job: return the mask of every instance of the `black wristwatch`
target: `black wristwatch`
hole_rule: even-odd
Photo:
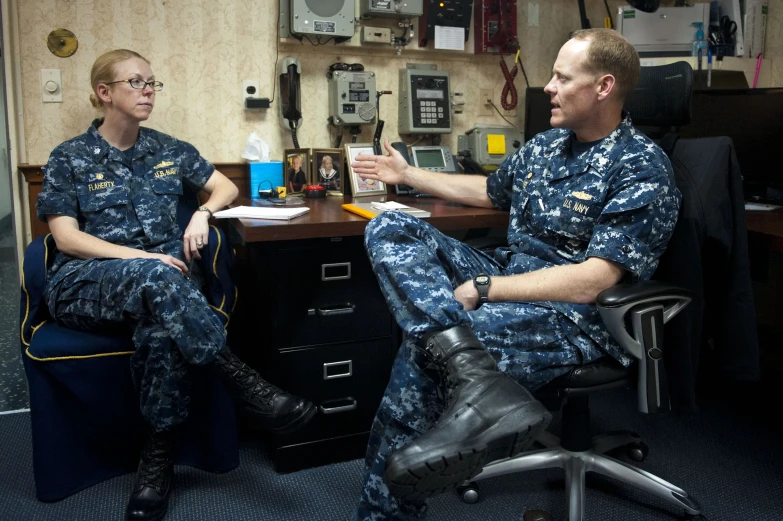
[[[489,302],[488,292],[491,284],[491,280],[490,276],[484,273],[480,273],[474,277],[473,281],[474,285],[478,292],[479,296],[479,303],[483,304]]]

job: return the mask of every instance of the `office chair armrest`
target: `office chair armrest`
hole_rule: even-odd
[[[608,330],[623,349],[638,360],[639,372],[638,392],[639,396],[639,411],[646,413],[670,409],[667,383],[663,360],[663,325],[681,311],[692,299],[691,294],[683,288],[656,281],[642,281],[634,284],[621,284],[602,291],[596,299],[599,312]]]

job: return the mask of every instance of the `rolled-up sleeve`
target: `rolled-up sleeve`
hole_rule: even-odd
[[[209,161],[202,157],[196,148],[190,143],[179,141],[179,162],[182,166],[182,177],[185,182],[198,192],[207,182],[214,172],[215,168]]]
[[[681,197],[673,181],[673,174],[665,169],[649,168],[643,174],[633,173],[621,175],[610,193],[609,198],[597,221],[586,253],[586,257],[599,257],[617,263],[630,272],[637,278],[644,280],[652,276],[673,232],[677,219]]]
[[[523,157],[523,151],[519,151],[506,159],[497,170],[488,176],[487,181],[487,194],[494,207],[498,209],[507,211],[511,208],[513,190],[514,176],[515,172],[521,169],[521,163],[524,162]]]
[[[36,203],[37,216],[39,220],[46,222],[49,215],[61,215],[78,218],[79,209],[72,168],[69,159],[59,147],[53,151],[47,163],[43,168],[44,178],[41,192]]]

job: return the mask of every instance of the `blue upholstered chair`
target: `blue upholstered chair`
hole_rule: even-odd
[[[129,360],[134,350],[129,329],[108,333],[78,331],[60,326],[53,321],[43,299],[47,268],[54,259],[56,248],[54,238],[50,234],[35,239],[26,250],[23,264],[21,306],[21,349],[30,395],[34,473],[38,500],[46,501],[58,500],[107,479],[136,470],[147,427],[139,412],[139,398],[132,381]],[[238,441],[233,401],[220,381],[202,368],[194,368],[190,417],[182,427],[178,455],[175,462],[214,472],[226,472],[238,466]],[[205,281],[204,291],[215,312],[227,327],[237,296],[231,273],[235,257],[222,231],[212,225],[200,265]],[[183,197],[178,208],[178,220],[183,231],[197,205],[195,197]]]

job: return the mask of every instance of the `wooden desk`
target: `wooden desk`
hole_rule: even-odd
[[[343,210],[340,204],[353,202],[353,197],[330,197],[323,199],[303,199],[311,211],[290,221],[234,220],[232,223],[244,243],[363,235],[368,219]],[[441,231],[477,228],[508,227],[509,213],[492,209],[474,208],[433,198],[418,198],[389,195],[386,200],[395,200],[407,205],[428,211],[433,215],[425,220]],[[379,196],[356,198],[362,202],[371,202],[384,199]],[[249,198],[239,198],[235,205],[251,205]]]
[[[757,236],[763,240],[765,244],[770,250],[779,251],[783,251],[783,209],[769,211],[760,211],[754,210],[746,212],[747,229],[749,234]]]

